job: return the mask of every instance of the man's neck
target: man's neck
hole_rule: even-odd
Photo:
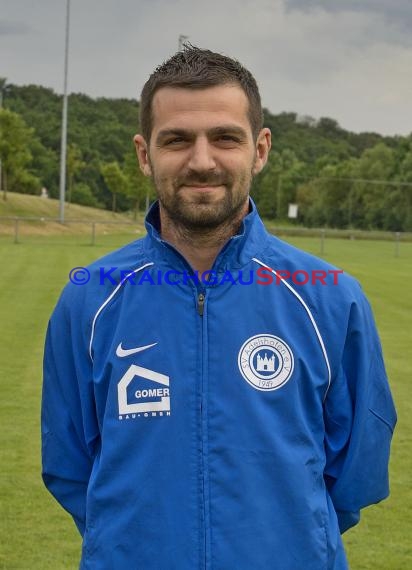
[[[170,218],[163,208],[160,209],[161,232],[161,237],[176,248],[183,256],[194,270],[200,273],[211,269],[217,256],[229,239],[238,233],[242,221],[248,211],[248,205],[236,217],[229,221],[224,223],[216,228],[197,228],[194,230],[183,226]]]

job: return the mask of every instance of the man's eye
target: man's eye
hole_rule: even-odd
[[[224,142],[239,142],[239,139],[236,137],[232,135],[221,135],[218,139]]]
[[[168,146],[171,145],[183,143],[185,139],[184,139],[181,137],[175,137],[175,138],[167,140],[164,144]]]

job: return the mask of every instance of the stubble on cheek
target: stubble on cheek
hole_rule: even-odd
[[[253,176],[252,165],[237,177],[232,176],[229,172],[202,172],[188,171],[180,173],[176,176],[160,175],[149,160],[152,172],[152,178],[159,201],[171,220],[178,224],[191,229],[200,228],[212,228],[224,224],[237,217],[244,208],[248,197]],[[217,193],[187,190],[184,186],[202,186],[221,186]]]

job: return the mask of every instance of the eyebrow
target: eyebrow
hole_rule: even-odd
[[[247,138],[247,132],[241,127],[237,125],[228,124],[226,125],[220,125],[207,130],[207,136],[213,136],[227,134],[233,134],[238,136],[241,138]],[[195,131],[190,129],[185,129],[174,128],[170,129],[165,129],[158,132],[156,139],[156,143],[170,136],[184,137],[187,136],[191,137],[195,136]]]

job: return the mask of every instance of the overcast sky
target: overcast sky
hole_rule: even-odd
[[[85,92],[92,96],[139,98],[142,86],[153,69],[177,50],[179,34],[187,35],[193,44],[224,53],[238,59],[253,72],[259,83],[264,106],[274,113],[292,111],[317,118],[327,116],[336,119],[342,127],[355,131],[375,131],[385,134],[410,134],[412,130],[412,0],[205,0],[201,2],[194,0],[71,0],[69,92]],[[66,0],[0,0],[0,76],[17,85],[33,83],[51,87],[61,94],[63,87],[64,37]]]

